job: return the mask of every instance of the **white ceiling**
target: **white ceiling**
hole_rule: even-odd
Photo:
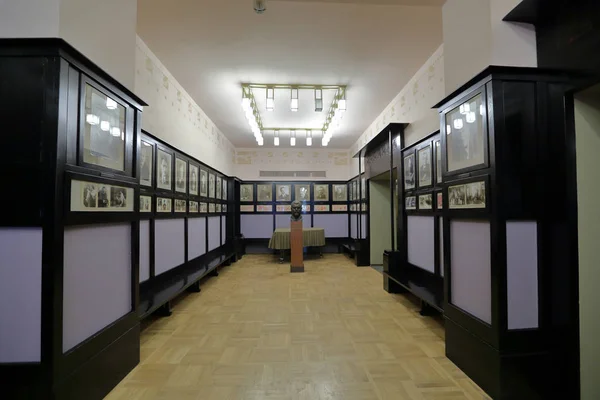
[[[267,11],[260,16],[253,12],[252,0],[138,0],[138,34],[236,147],[255,147],[256,143],[241,107],[241,83],[347,85],[347,110],[340,128],[331,140],[329,148],[349,148],[442,42],[441,0],[267,0]],[[314,95],[312,91],[300,90],[300,112],[292,113],[289,109],[289,92],[276,90],[275,112],[266,112],[264,90],[253,89],[265,128],[273,124],[277,127],[321,127],[331,103],[332,92],[324,91],[324,112],[314,113]],[[271,135],[265,135],[265,147],[273,146]],[[289,140],[282,140],[282,146],[289,146]],[[304,141],[299,141],[297,147],[304,147]]]

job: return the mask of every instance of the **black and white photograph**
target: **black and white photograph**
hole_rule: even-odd
[[[118,187],[111,186],[110,191],[110,206],[116,208],[125,208],[127,205],[127,189]]]
[[[201,202],[200,205],[200,213],[207,213],[208,211],[208,207],[207,203],[203,202]]]
[[[152,185],[153,159],[153,145],[141,139],[140,156],[140,185],[151,187]]]
[[[359,200],[358,181],[356,180],[355,179],[352,183],[352,196],[354,200]]]
[[[483,104],[483,99],[481,94],[479,94],[446,114],[446,139],[447,171],[452,172],[484,164],[485,162],[485,142],[484,117],[481,115],[480,108]]]
[[[294,185],[295,191],[295,200],[302,201],[302,202],[309,201],[310,201],[310,185]]]
[[[219,213],[221,212],[221,204],[219,203],[215,205],[216,209],[216,212]]]
[[[442,183],[442,170],[441,149],[441,145],[439,140],[435,142],[434,150],[435,148],[436,168],[436,183]]]
[[[276,201],[280,202],[285,201],[291,201],[291,186],[289,185],[276,185]]]
[[[452,209],[463,208],[467,208],[466,201],[465,185],[458,185],[454,186],[448,186],[448,196],[449,208]]]
[[[109,203],[110,197],[109,198],[110,195],[108,187],[110,187],[111,186],[101,184],[100,186],[99,184],[98,195],[98,207],[101,208],[106,208],[110,207],[110,201]]]
[[[228,201],[228,195],[227,184],[228,182],[226,178],[223,178],[222,183],[222,200]]]
[[[316,184],[314,185],[315,195],[315,201],[329,201],[329,185],[325,184]]]
[[[221,199],[222,182],[222,178],[219,176],[217,176],[216,179],[216,199]]]
[[[172,190],[172,155],[158,148],[157,153],[157,189]]]
[[[186,161],[176,157],[176,192],[186,193],[187,189],[187,163]]]
[[[210,213],[214,213],[216,209],[215,204],[213,203],[209,203],[208,208],[208,212]]]
[[[432,194],[427,194],[423,195],[419,195],[418,197],[419,205],[419,209],[422,210],[429,210],[433,208],[432,198]]]
[[[348,185],[349,199],[351,201],[355,200],[353,196],[352,186],[352,182],[351,181]]]
[[[223,204],[222,206],[222,210],[223,212],[227,212],[227,204]]]
[[[432,173],[431,150],[431,146],[429,145],[418,150],[417,155],[418,165],[419,171],[418,175],[419,179],[419,187],[426,187],[432,185]]]
[[[175,199],[175,212],[181,212],[185,213],[186,211],[186,200],[179,199]]]
[[[171,212],[172,203],[172,200],[170,199],[163,198],[157,197],[156,206],[156,211],[162,213],[166,213]]]
[[[416,182],[415,169],[414,154],[404,157],[404,190],[410,190],[415,188],[415,180]]]
[[[208,197],[211,198],[215,198],[215,175],[210,173],[209,172],[209,176],[208,183],[209,181],[208,188],[209,192]]]
[[[208,176],[207,171],[206,171],[202,169],[200,171],[200,196],[207,197],[208,195]]]
[[[249,202],[253,201],[253,185],[251,184],[244,184],[240,185],[240,201],[245,202]]]
[[[366,198],[366,180],[363,176],[363,178],[361,178],[361,198],[364,199]]]
[[[190,164],[189,167],[189,194],[192,195],[198,195],[198,173],[199,169],[197,165]]]
[[[257,187],[257,200],[260,202],[271,202],[272,200],[272,184],[258,184]]]
[[[416,202],[416,197],[414,196],[407,196],[409,197],[405,197],[405,209],[408,210],[415,210],[417,209]]]
[[[333,201],[336,202],[342,202],[347,201],[347,186],[344,184],[334,184],[333,187]]]
[[[194,201],[190,201],[189,204],[189,212],[192,213],[198,213],[199,209],[198,204],[198,202]]]
[[[82,196],[82,203],[85,208],[97,208],[98,193],[98,189],[96,184],[90,183],[86,183],[83,185]]]
[[[485,208],[486,206],[485,186],[485,182],[481,181],[482,182],[477,182],[466,184],[466,203],[469,208]]]
[[[146,213],[151,212],[151,197],[149,196],[140,195],[140,212]]]

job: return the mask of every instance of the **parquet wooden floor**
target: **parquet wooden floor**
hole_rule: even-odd
[[[328,254],[323,259],[305,261],[306,273],[290,274],[288,264],[278,264],[275,256],[249,255],[202,284],[202,292],[183,296],[174,306],[172,317],[151,319],[141,335],[141,363],[107,396],[108,400],[189,400],[384,400],[489,399],[486,395],[444,355],[443,328],[440,321],[419,315],[417,306],[406,296],[388,294],[382,289],[382,275],[371,268],[358,268],[342,255]]]

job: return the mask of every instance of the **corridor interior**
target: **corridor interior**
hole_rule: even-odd
[[[165,399],[190,400],[377,400],[489,399],[484,393],[445,356],[442,318],[422,317],[415,301],[407,295],[390,294],[381,289],[381,274],[371,268],[357,268],[344,255],[332,254],[324,258],[306,261],[305,274],[292,274],[271,255],[246,255],[239,261],[203,283],[201,292],[182,296],[173,307],[174,315],[164,318],[151,318],[145,323],[141,337],[141,363],[107,396],[109,400]]]

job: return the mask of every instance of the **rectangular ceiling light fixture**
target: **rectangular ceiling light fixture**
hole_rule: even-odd
[[[279,130],[275,130],[274,133],[274,144],[275,146],[279,146],[280,143],[279,138]]]
[[[338,106],[339,111],[344,112],[346,111],[346,95],[345,90],[344,88],[340,88],[340,93],[339,97]]]
[[[299,103],[298,102],[298,89],[296,88],[292,88],[291,91],[291,111],[293,112],[297,112]]]
[[[290,144],[291,146],[295,146],[296,144],[296,135],[295,131],[292,130],[290,133]]]
[[[266,90],[266,110],[269,111],[274,111],[274,88],[272,87],[267,87]]]
[[[306,137],[306,145],[308,146],[312,146],[312,134],[311,130],[307,130]]]
[[[323,108],[323,103],[322,90],[321,88],[317,88],[316,90],[315,88],[315,112],[322,112]]]

